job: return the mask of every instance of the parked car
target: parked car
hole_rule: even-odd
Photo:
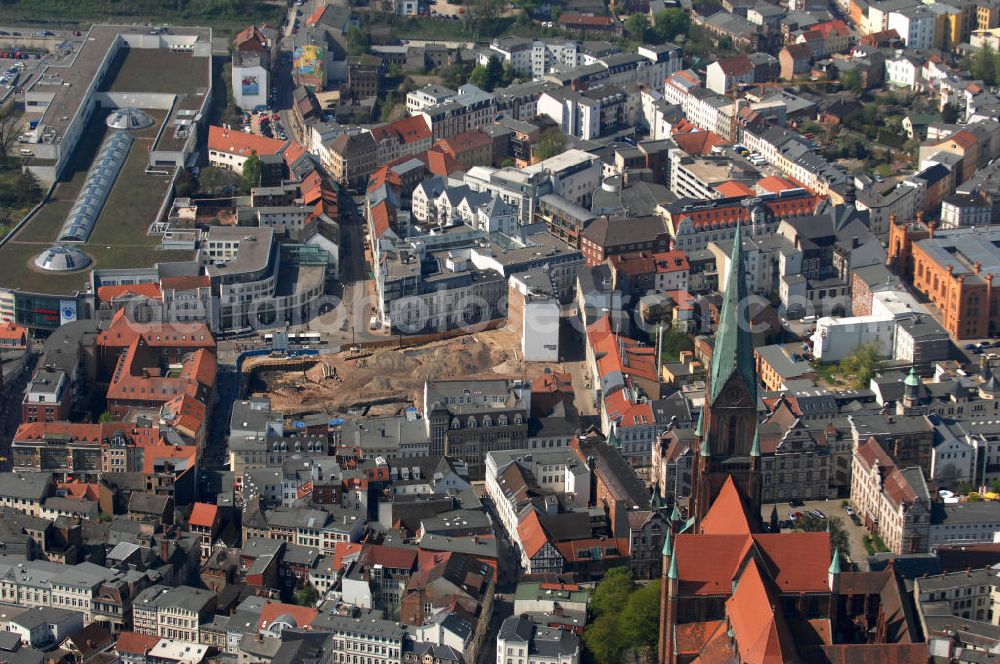
[[[820,519],[826,519],[826,515],[821,511],[817,509],[810,511],[810,514]]]
[[[974,344],[970,343],[963,346],[964,351],[965,350],[970,351],[976,348],[976,344]]]
[[[789,500],[789,505],[793,507],[800,507],[804,506],[804,502],[802,500],[792,498],[794,499]]]

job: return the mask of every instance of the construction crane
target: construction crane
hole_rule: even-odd
[[[735,83],[732,88],[730,94],[732,101],[732,112],[730,126],[730,140],[735,143],[738,139],[737,132],[737,121],[739,94],[751,88],[760,88],[761,96],[766,88],[784,88],[802,86],[806,85],[811,86],[816,86],[840,84],[838,80],[821,79],[814,80],[750,83]]]

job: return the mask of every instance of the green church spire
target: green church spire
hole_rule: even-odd
[[[669,569],[668,574],[668,579],[676,580],[678,578],[677,561],[677,555],[672,555]]]
[[[752,457],[760,457],[760,443],[759,428],[755,428],[750,455]]]
[[[840,561],[839,548],[835,548],[831,563],[829,569],[829,573],[835,575],[841,573],[841,566]]]
[[[733,248],[719,320],[711,362],[709,402],[714,403],[731,376],[737,375],[744,384],[755,405],[757,392],[753,346],[746,316],[747,299],[746,278],[742,245],[742,226],[737,224]]]
[[[672,555],[672,544],[671,533],[668,528],[665,533],[665,537],[664,542],[662,549],[662,555],[665,556]]]

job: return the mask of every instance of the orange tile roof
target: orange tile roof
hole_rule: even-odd
[[[389,205],[387,201],[382,201],[371,209],[371,216],[375,237],[379,238],[383,236],[391,227],[389,212]]]
[[[189,520],[189,525],[207,528],[214,528],[219,515],[217,505],[199,502],[195,502]]]
[[[463,165],[450,155],[445,153],[438,149],[432,149],[427,151],[425,157],[428,170],[434,175],[445,177],[453,173],[464,170]]]
[[[594,558],[593,554],[595,550],[601,552],[600,559],[605,561],[628,556],[629,550],[629,538],[588,538],[558,542],[553,544],[566,562],[592,561]]]
[[[773,176],[768,176],[757,181],[756,186],[765,192],[776,193],[790,189],[800,188],[801,186],[789,180],[781,177]]]
[[[335,572],[339,572],[345,568],[345,561],[356,558],[362,549],[362,545],[358,543],[346,542],[335,542],[331,568]]]
[[[688,271],[690,267],[685,254],[682,250],[671,250],[673,251],[659,252],[654,254],[656,273],[660,274],[681,271]]]
[[[689,593],[699,595],[729,595],[732,591],[732,583],[748,554],[754,549],[768,561],[768,569],[782,592],[828,592],[827,573],[830,562],[829,532],[787,532],[768,534],[705,534],[683,533],[677,536],[675,552],[678,562],[679,581]]]
[[[258,621],[258,629],[265,629],[269,626],[277,619],[284,617],[291,617],[296,624],[295,627],[302,628],[309,626],[318,615],[318,611],[314,608],[276,602],[274,603],[269,603],[264,606]]]
[[[254,38],[258,39],[261,43],[266,43],[267,39],[255,23],[245,28],[238,33],[233,42],[238,46]]]
[[[208,135],[208,148],[215,151],[244,156],[248,156],[255,153],[259,156],[276,154],[289,142],[251,134],[241,131],[225,129],[211,124]]]
[[[780,595],[762,576],[756,560],[751,558],[738,580],[735,591],[726,603],[726,612],[740,656],[740,661],[749,664],[781,664],[798,659],[791,637],[784,619]]]
[[[286,164],[290,167],[301,157],[306,154],[306,149],[297,143],[289,141],[282,153]]]
[[[424,140],[428,140],[433,136],[426,120],[423,116],[417,115],[398,120],[387,124],[374,127],[370,130],[373,137],[377,143],[389,138],[394,138],[404,145]]]
[[[725,620],[710,620],[702,622],[681,623],[676,625],[675,634],[677,655],[697,655],[701,653],[709,642],[721,631],[725,634],[726,626]]]
[[[181,446],[157,444],[144,447],[143,458],[143,473],[148,474],[154,473],[157,462],[170,459],[178,461],[186,461],[186,464],[182,464],[185,468],[189,469],[193,467],[197,457],[198,447],[194,445]]]
[[[705,534],[742,534],[749,535],[752,530],[744,501],[731,476],[727,477],[718,495],[700,524],[700,531]]]
[[[141,324],[128,320],[124,308],[115,313],[108,328],[98,334],[97,341],[98,346],[119,348],[129,346],[141,338],[144,344],[149,347],[185,347],[193,349],[202,348],[215,348],[215,339],[205,323],[180,323],[176,324],[154,323]]]
[[[36,422],[20,424],[13,439],[19,441],[40,441],[52,435],[69,436],[72,442],[83,443],[102,443],[116,433],[121,433],[128,440],[137,445],[145,445],[157,442],[160,438],[158,427],[138,427],[133,424],[124,422],[82,423],[63,422]]]
[[[838,19],[817,24],[811,27],[811,30],[820,32],[824,37],[829,38],[831,35],[836,36],[846,36],[850,34],[850,31],[843,20]]]
[[[522,544],[522,548],[526,555],[529,559],[535,556],[545,545],[549,540],[548,536],[541,524],[537,513],[532,509],[519,522],[517,526],[518,534]]]
[[[109,302],[116,298],[124,296],[140,296],[152,299],[161,299],[162,295],[159,285],[155,283],[104,286],[98,287],[98,300],[102,302]]]
[[[714,186],[713,188],[725,197],[746,196],[750,196],[754,194],[754,192],[751,188],[740,182],[730,180]]]
[[[26,341],[27,337],[27,328],[13,322],[7,322],[0,325],[0,338],[5,339],[11,339],[21,341]]]
[[[99,499],[99,489],[97,483],[87,483],[76,481],[69,481],[71,482],[57,483],[57,489],[65,492],[67,498],[83,500],[96,501]]]
[[[948,138],[964,149],[968,149],[974,146],[979,142],[975,135],[968,131],[963,129]]]

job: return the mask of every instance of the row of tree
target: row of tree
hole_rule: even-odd
[[[637,13],[629,16],[625,23],[624,29],[626,36],[639,43],[660,44],[673,40],[678,36],[687,34],[691,26],[690,16],[687,12],[681,9],[670,8],[656,13],[653,18],[653,24],[651,25],[646,15]]]

